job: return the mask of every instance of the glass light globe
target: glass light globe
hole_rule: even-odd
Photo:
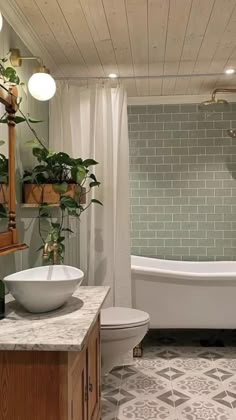
[[[31,95],[36,99],[41,101],[45,101],[51,99],[54,95],[56,91],[56,84],[53,78],[50,74],[43,72],[37,72],[39,73],[34,73],[30,78],[28,82],[28,88]]]
[[[1,11],[0,13],[0,32],[2,30],[3,24],[3,19]]]

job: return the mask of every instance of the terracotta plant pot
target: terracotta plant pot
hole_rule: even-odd
[[[8,204],[9,200],[9,188],[8,184],[0,184],[0,203],[3,204]]]
[[[58,204],[60,199],[60,195],[55,188],[56,184],[23,184],[23,199],[25,204],[40,204],[46,202],[49,204]],[[86,197],[85,193],[86,189],[77,184],[68,184],[68,190],[61,195],[68,196],[72,198],[81,204],[86,204]]]

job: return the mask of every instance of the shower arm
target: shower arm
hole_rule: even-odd
[[[215,88],[212,92],[212,101],[215,102],[215,98],[217,93],[236,93],[236,88]]]

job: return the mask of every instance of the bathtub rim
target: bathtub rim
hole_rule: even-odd
[[[235,272],[197,272],[197,273],[185,270],[186,271],[177,271],[160,268],[143,266],[132,263],[132,257],[140,258],[143,260],[149,260],[150,259],[156,261],[176,262],[182,264],[186,266],[191,261],[184,261],[166,260],[158,258],[157,259],[148,257],[139,256],[131,255],[131,273],[138,274],[146,275],[154,277],[155,276],[165,278],[173,279],[192,280],[213,280],[217,281],[228,280],[236,280],[236,261],[217,261],[201,262],[204,264],[208,264],[217,266],[223,262],[231,265],[235,265]],[[198,264],[198,262],[194,260],[193,265]]]

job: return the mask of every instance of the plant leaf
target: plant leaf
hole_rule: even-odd
[[[40,204],[40,209],[42,209],[50,207],[50,205],[46,202],[44,202]]]
[[[89,176],[89,178],[90,178],[96,182],[97,182],[97,178],[96,177],[92,172]]]
[[[5,143],[5,141],[1,140],[0,141],[0,146],[4,145]]]
[[[78,208],[78,204],[73,198],[66,196],[61,196],[60,201],[61,206],[62,206],[63,209],[68,208],[72,209],[71,208],[75,209]]]
[[[87,167],[91,166],[99,164],[98,163],[98,162],[92,159],[87,159],[83,161],[83,166]]]
[[[86,177],[87,173],[87,171],[85,167],[81,165],[76,165],[78,166],[73,167],[71,171],[72,178],[75,183],[80,184],[81,184],[85,177]]]
[[[35,147],[42,148],[38,140],[36,139],[31,139],[33,140],[29,140],[24,143],[26,147],[31,147],[29,148]]]
[[[90,182],[89,187],[92,188],[100,185],[100,182],[96,181],[92,181],[94,182]]]
[[[102,206],[103,206],[102,202],[98,201],[100,200],[95,199],[91,199],[91,203],[96,203]]]
[[[61,184],[55,184],[53,185],[53,189],[60,194],[62,194],[66,192],[67,192],[68,188],[68,184],[65,182]]]
[[[43,120],[39,120],[29,117],[28,120],[29,122],[34,124],[35,123],[39,123],[43,122]]]
[[[69,228],[62,228],[62,231],[72,233],[74,232]]]

